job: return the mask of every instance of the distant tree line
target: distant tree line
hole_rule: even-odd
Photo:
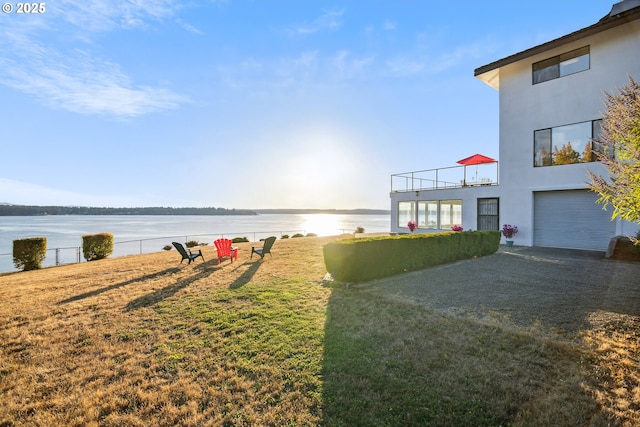
[[[257,214],[344,214],[365,215],[369,214],[374,215],[386,215],[390,214],[390,210],[378,209],[365,209],[359,208],[361,209],[256,209]]]
[[[236,209],[216,208],[210,207],[206,208],[184,207],[180,208],[164,207],[146,207],[124,208],[100,207],[46,206],[13,205],[5,204],[0,206],[0,216],[35,216],[58,215],[257,215],[256,211],[241,209]]]

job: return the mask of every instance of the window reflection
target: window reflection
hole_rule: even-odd
[[[590,69],[590,47],[586,46],[561,55],[546,59],[533,64],[532,69],[533,73],[533,85],[586,70]]]
[[[594,151],[598,150],[598,145],[592,140],[599,137],[601,120],[596,120],[534,131],[534,167],[571,164],[597,161]]]

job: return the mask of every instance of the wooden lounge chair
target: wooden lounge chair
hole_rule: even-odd
[[[182,257],[180,263],[186,259],[188,260],[188,265],[198,257],[202,257],[202,258],[204,262],[204,258],[202,253],[199,249],[197,253],[192,253],[191,248],[187,251],[181,243],[176,242],[172,242],[173,246],[178,250]]]
[[[267,253],[271,256],[272,256],[271,251],[271,249],[276,239],[275,235],[270,237],[266,238],[262,247],[257,247],[253,246],[252,249],[251,253],[250,258],[252,258],[253,253],[259,254],[262,260]]]
[[[218,258],[218,264],[220,264],[225,257],[229,257],[232,262],[237,259],[237,255],[238,249],[232,246],[232,242],[230,239],[222,238],[213,242],[216,247]]]

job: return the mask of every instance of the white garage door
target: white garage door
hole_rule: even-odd
[[[606,250],[610,239],[615,235],[615,222],[611,221],[611,209],[604,211],[601,205],[596,203],[597,194],[584,190],[558,191],[538,192],[534,193],[534,246],[540,246],[596,250]]]

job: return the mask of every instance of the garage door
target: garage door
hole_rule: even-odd
[[[560,191],[538,192],[534,193],[534,246],[540,246],[596,250],[606,250],[610,239],[615,235],[615,222],[610,220],[611,210],[604,211],[600,205],[596,203],[597,194],[584,190]]]

